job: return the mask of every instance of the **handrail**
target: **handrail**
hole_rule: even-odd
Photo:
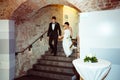
[[[26,50],[32,47],[33,44],[40,39],[44,38],[43,37],[47,32],[46,30],[43,34],[36,39],[30,44],[25,48],[23,50],[16,52],[15,53],[16,56],[18,53],[22,53]]]

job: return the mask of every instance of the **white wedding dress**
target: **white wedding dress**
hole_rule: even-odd
[[[72,43],[70,36],[71,33],[69,29],[67,29],[65,30],[64,31],[63,44],[63,49],[66,56],[67,57],[69,57],[72,53],[72,49],[69,47],[73,44]]]

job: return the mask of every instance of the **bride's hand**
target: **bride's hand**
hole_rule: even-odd
[[[60,39],[61,39],[64,37],[62,36],[57,37]]]

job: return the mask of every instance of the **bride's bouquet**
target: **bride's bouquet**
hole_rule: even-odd
[[[89,62],[93,63],[98,62],[98,60],[95,55],[90,54],[88,55],[84,58],[84,62]]]

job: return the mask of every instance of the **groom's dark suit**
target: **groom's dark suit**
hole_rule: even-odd
[[[52,50],[52,51],[54,54],[55,56],[57,54],[57,50],[58,36],[62,35],[61,34],[61,29],[59,23],[55,22],[56,23],[50,23],[49,26],[47,35],[49,38],[49,45]],[[54,29],[52,28],[52,24],[56,24],[54,26]],[[54,42],[54,44],[51,43]]]

